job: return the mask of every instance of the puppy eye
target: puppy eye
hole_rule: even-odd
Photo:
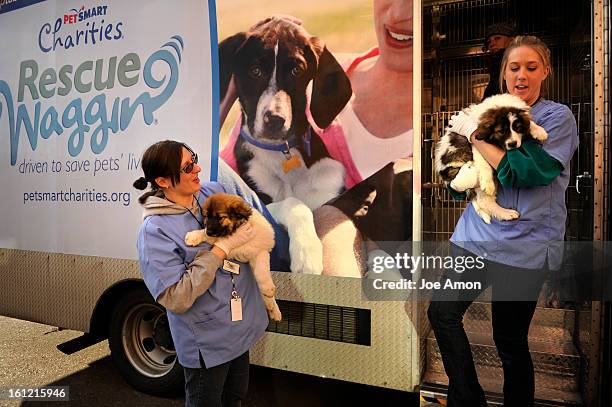
[[[296,66],[291,69],[291,75],[295,77],[299,76],[303,71],[303,70],[300,66]]]
[[[258,66],[253,66],[249,69],[249,73],[252,77],[257,78],[261,78],[263,74],[263,73],[260,67]]]

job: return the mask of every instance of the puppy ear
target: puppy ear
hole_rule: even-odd
[[[202,206],[202,216],[205,217],[209,213],[211,205],[212,200],[211,197],[208,197]]]
[[[477,131],[477,133],[475,137],[477,140],[485,140],[489,139],[492,133],[493,133],[494,123],[490,122],[483,122],[481,121],[478,126]]]
[[[527,110],[520,110],[517,115],[518,119],[521,123],[521,125],[524,130],[524,135],[527,137],[533,138],[533,137],[530,133],[531,118]]]
[[[477,133],[475,137],[478,140],[488,140],[492,134],[495,126],[497,122],[497,117],[495,109],[489,109],[481,115],[478,125],[477,129]]]
[[[229,209],[230,213],[231,213],[230,217],[240,220],[245,220],[249,219],[252,214],[252,208],[247,205],[241,198],[232,203]]]
[[[376,187],[366,182],[360,182],[338,196],[327,202],[326,205],[332,205],[342,212],[349,218],[353,220],[357,220],[361,217],[365,216],[376,199]]]
[[[329,51],[320,39],[312,36],[311,41],[310,48],[315,55],[317,62],[316,71],[313,82],[312,93],[312,97],[310,103],[310,111],[314,120],[318,127],[322,128],[326,128],[340,112],[348,102],[352,94],[352,90],[349,78],[333,55]]]
[[[227,91],[233,72],[232,65],[234,57],[237,51],[247,38],[247,34],[245,32],[241,32],[227,38],[220,43],[218,48],[219,60],[219,70],[220,92],[220,100],[223,100]]]
[[[475,138],[478,140],[487,140],[490,136],[492,133],[492,129],[488,127],[484,128],[486,127],[481,128],[479,125]]]

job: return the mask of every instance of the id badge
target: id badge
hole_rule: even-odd
[[[223,265],[223,269],[228,272],[238,275],[240,272],[240,265],[236,263],[232,262],[228,260],[224,260]]]
[[[232,298],[230,302],[231,314],[231,321],[241,321],[242,319],[242,309],[241,298],[239,297],[237,298]]]

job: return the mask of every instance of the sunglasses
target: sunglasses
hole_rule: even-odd
[[[180,169],[180,172],[183,173],[188,174],[192,172],[194,168],[195,165],[198,164],[198,156],[197,154],[193,154],[191,158],[193,160],[184,167]]]

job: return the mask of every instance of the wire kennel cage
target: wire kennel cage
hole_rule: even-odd
[[[481,101],[489,79],[486,54],[483,47],[487,27],[495,23],[510,23],[520,35],[537,35],[551,48],[553,73],[549,80],[547,98],[567,105],[575,116],[578,127],[580,145],[571,162],[571,182],[566,194],[568,217],[566,239],[573,241],[605,240],[605,226],[609,210],[609,111],[608,105],[609,11],[608,0],[578,1],[475,0],[463,1],[423,1],[423,52],[421,168],[422,180],[422,236],[424,241],[441,241],[448,240],[465,206],[465,202],[453,200],[437,176],[433,163],[434,148],[451,116],[460,109]],[[530,331],[530,345],[536,373],[536,397],[541,403],[554,402],[571,405],[594,405],[598,386],[600,333],[600,303],[564,304],[552,306],[542,295]],[[490,304],[476,301],[468,311],[464,321],[481,381],[492,403],[499,402],[503,377],[500,364],[490,333]],[[442,394],[447,383],[434,335],[430,332],[422,337],[424,388]]]

